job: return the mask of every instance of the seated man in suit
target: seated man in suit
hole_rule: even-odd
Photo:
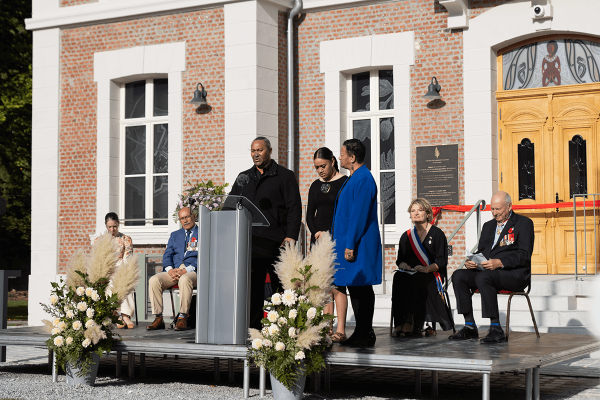
[[[189,207],[184,207],[179,211],[178,216],[183,228],[171,233],[162,261],[163,272],[152,276],[149,281],[149,289],[152,311],[155,317],[153,323],[145,328],[149,330],[165,329],[162,313],[163,309],[163,290],[179,285],[181,303],[174,330],[178,331],[187,330],[187,321],[193,290],[197,284],[197,276],[196,272],[198,251],[198,228],[195,222],[195,216]]]
[[[475,289],[479,289],[482,305],[482,316],[491,320],[489,333],[480,342],[485,343],[495,343],[506,342],[507,338],[499,322],[499,315],[497,294],[498,290],[523,291],[530,281],[531,271],[531,259],[534,243],[534,225],[530,218],[512,212],[512,202],[508,193],[500,191],[494,194],[491,200],[491,211],[494,219],[485,223],[482,229],[478,247],[478,252],[484,255],[488,260],[481,263],[483,270],[478,270],[477,264],[471,261],[465,263],[466,269],[456,270],[452,277],[457,304],[458,313],[463,314],[465,319],[465,326],[459,331],[448,338],[452,340],[464,340],[478,337],[478,332],[473,315],[472,300],[472,293]]]

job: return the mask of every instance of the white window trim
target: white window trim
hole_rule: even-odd
[[[145,198],[145,205],[146,213],[145,218],[152,218],[153,210],[153,177],[161,175],[169,176],[169,173],[157,174],[153,173],[154,130],[152,129],[155,125],[168,124],[168,116],[153,117],[154,87],[153,79],[157,79],[166,78],[166,76],[157,75],[145,80],[145,113],[146,117],[125,119],[125,89],[126,83],[122,83],[120,87],[120,165],[119,169],[120,173],[119,188],[119,215],[125,218],[125,158],[126,128],[132,126],[146,126],[146,173],[138,176],[144,176],[146,189]],[[146,226],[122,226],[120,230],[125,230],[131,233],[141,233],[153,228],[152,221],[146,221]],[[162,229],[162,226],[158,227],[155,229]]]
[[[94,54],[94,81],[98,84],[97,105],[97,176],[96,233],[90,236],[91,241],[105,231],[104,217],[107,212],[119,209],[120,165],[120,87],[122,83],[149,78],[168,76],[168,84],[169,108],[168,113],[169,135],[169,181],[168,204],[175,204],[182,189],[182,73],[185,69],[186,61],[186,42],[178,42],[152,46],[142,46]],[[178,224],[169,217],[168,226],[146,227],[142,230],[138,229],[131,229],[122,225],[120,231],[131,236],[135,245],[163,245],[168,242],[169,232],[178,229]]]
[[[386,69],[393,69],[394,81],[394,114],[396,165],[396,217],[395,232],[385,232],[385,245],[396,245],[402,233],[410,227],[410,219],[402,217],[411,198],[410,107],[411,96],[410,85],[410,66],[414,64],[414,31],[399,33],[368,36],[321,42],[320,51],[320,66],[325,80],[325,146],[329,147],[338,157],[341,144],[348,137],[347,76],[360,71]]]
[[[377,103],[377,111],[368,110],[370,111],[351,112],[351,107],[353,94],[352,93],[352,75],[360,72],[352,72],[354,73],[346,75],[347,83],[346,93],[348,93],[347,103],[350,109],[346,112],[347,118],[347,124],[348,130],[346,139],[353,139],[352,128],[352,121],[369,119],[371,123],[371,172],[379,190],[381,189],[381,184],[380,173],[382,172],[380,166],[380,125],[373,122],[383,118],[387,118],[394,117],[394,109],[380,110]],[[379,94],[379,71],[387,68],[379,68],[361,72],[370,72],[370,77],[369,81],[370,89],[370,104],[374,103],[373,98],[378,104]],[[396,231],[396,224],[386,224],[385,229],[386,233],[392,233]],[[380,212],[381,208],[378,208],[378,214],[381,223],[382,216]],[[395,170],[385,170],[385,172],[395,172]]]

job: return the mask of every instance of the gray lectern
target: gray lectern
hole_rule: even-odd
[[[209,201],[205,196],[198,214],[198,239],[199,243],[197,277],[197,302],[196,343],[213,344],[245,344],[249,324],[250,274],[252,226],[270,226],[262,213],[247,198],[240,196],[211,196]],[[206,207],[216,206],[219,211],[211,211]]]

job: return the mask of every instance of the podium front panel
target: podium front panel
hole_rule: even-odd
[[[197,292],[197,300],[196,339],[196,343],[208,343],[209,299],[210,277],[210,250],[211,228],[211,213],[206,207],[199,207],[198,218],[198,243]]]
[[[197,342],[213,344],[245,344],[247,335],[249,316],[249,287],[251,244],[252,214],[246,209],[212,212],[210,216],[210,259],[208,271],[208,300],[202,303],[198,302],[199,309],[198,316],[207,315],[204,326],[198,325]],[[202,288],[206,291],[206,279]]]

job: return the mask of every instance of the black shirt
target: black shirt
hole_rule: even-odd
[[[279,255],[279,247],[286,237],[298,239],[302,215],[302,208],[299,187],[293,172],[271,160],[261,174],[255,166],[239,174],[232,187],[230,195],[238,195],[246,197],[261,211],[270,224],[268,227],[254,226],[252,230],[252,245],[253,257],[259,256],[272,257]]]
[[[328,182],[324,182],[318,179],[312,183],[309,190],[307,212],[306,218],[308,227],[311,232],[311,241],[314,242],[314,233],[321,231],[330,231],[333,220],[335,202],[338,194],[341,188],[348,178],[344,176],[336,180]]]
[[[437,264],[439,274],[446,277],[446,271],[448,260],[448,248],[446,236],[441,229],[433,225],[422,242],[430,262]],[[398,265],[402,262],[404,262],[413,268],[421,263],[413,250],[406,231],[400,238],[396,265]]]

